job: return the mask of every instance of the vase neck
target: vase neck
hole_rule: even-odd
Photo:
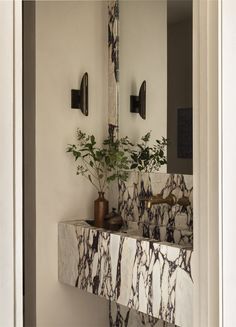
[[[104,198],[104,192],[98,192],[99,196],[99,198],[105,199]]]

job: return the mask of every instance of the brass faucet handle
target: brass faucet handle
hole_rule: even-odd
[[[177,203],[177,199],[175,195],[171,193],[163,200],[168,204],[168,205],[173,206]]]
[[[184,207],[186,207],[190,205],[191,203],[188,197],[184,196],[178,200],[177,203],[178,204]]]

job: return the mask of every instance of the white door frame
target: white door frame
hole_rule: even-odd
[[[220,59],[219,61],[221,30],[220,25],[221,21],[220,19],[221,10],[220,1],[214,0],[193,0],[194,11],[193,28],[193,107],[194,119],[193,146],[194,150],[193,165],[194,200],[194,265],[193,269],[194,283],[194,327],[216,327],[221,326],[221,280],[220,267],[221,259],[220,242],[221,224],[220,191],[221,183],[220,174],[220,148],[221,144],[220,139],[220,103],[219,98],[220,94],[219,87]]]
[[[0,167],[0,244],[0,326],[9,327],[21,327],[23,324],[23,318],[22,259],[22,155],[22,31],[22,4],[20,0],[9,0],[7,1],[0,1],[0,67],[0,137],[1,146]]]
[[[235,312],[236,294],[236,236],[235,191],[235,185],[236,179],[235,175],[236,163],[236,59],[236,22],[235,18],[236,8],[236,0],[222,0],[222,83],[221,87],[222,95],[222,99],[221,103],[222,107],[222,188],[222,213],[223,217],[222,226],[223,231],[222,235],[223,253],[223,269],[222,273],[223,277],[223,326],[226,327],[236,326],[236,316]]]

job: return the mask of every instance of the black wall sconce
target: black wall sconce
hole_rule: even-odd
[[[87,72],[83,75],[80,86],[80,90],[71,89],[71,108],[74,109],[80,109],[85,116],[88,116],[88,74]]]
[[[143,82],[141,85],[138,96],[135,96],[131,95],[130,98],[130,112],[135,113],[139,113],[139,114],[145,121],[146,117],[146,81],[143,81]]]

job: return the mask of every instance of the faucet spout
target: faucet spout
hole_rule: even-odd
[[[157,194],[157,195],[144,198],[139,199],[142,201],[144,201],[146,210],[147,209],[149,209],[153,206],[151,205],[166,204],[167,204],[171,206],[175,205],[177,202],[175,195],[171,194],[169,194],[165,199],[161,194]]]

